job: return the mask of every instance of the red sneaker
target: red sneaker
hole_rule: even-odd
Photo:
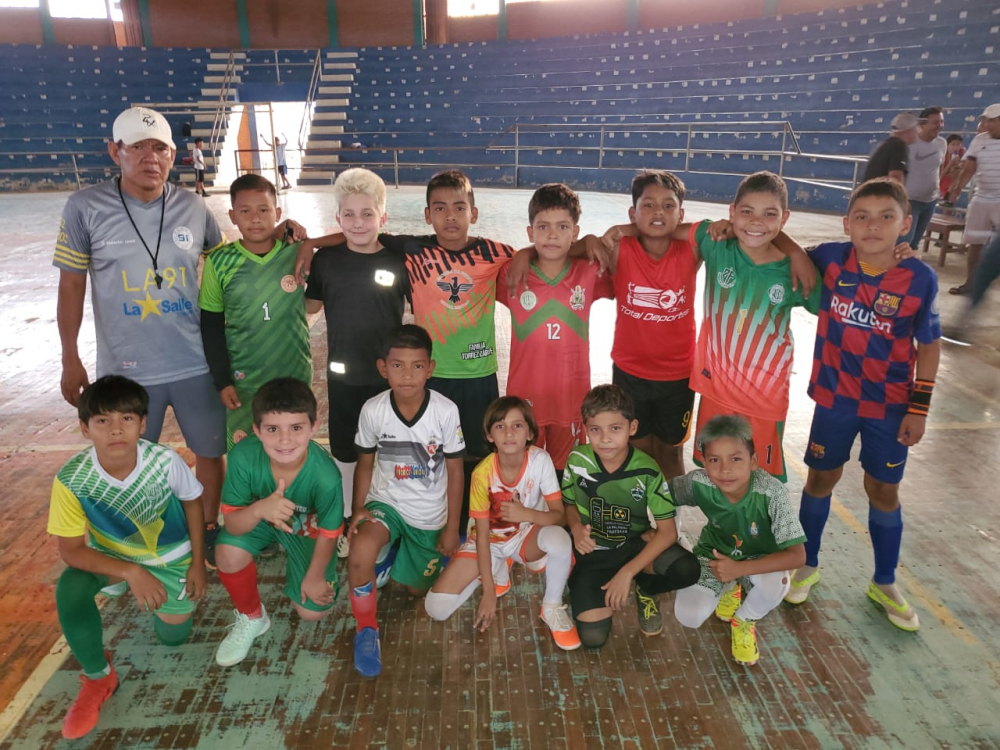
[[[62,734],[66,739],[76,739],[85,736],[95,728],[98,722],[100,709],[103,704],[116,690],[119,684],[117,674],[109,659],[111,670],[110,674],[98,679],[89,679],[81,674],[81,688],[63,723]]]

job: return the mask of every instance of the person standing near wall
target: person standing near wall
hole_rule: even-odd
[[[77,348],[89,273],[97,343],[97,376],[120,374],[141,383],[150,394],[144,439],[159,440],[167,406],[172,406],[187,445],[196,456],[196,474],[204,488],[202,500],[206,522],[206,558],[211,563],[217,526],[226,442],[226,413],[213,385],[200,336],[197,269],[201,254],[225,243],[222,231],[203,200],[167,181],[177,153],[169,125],[160,113],[144,108],[127,109],[116,118],[107,151],[121,172],[117,178],[73,193],[64,207],[53,263],[60,271],[57,317],[62,348],[61,394],[75,407],[89,380]]]
[[[940,134],[944,126],[944,117],[942,107],[928,107],[920,112],[916,138],[908,147],[908,171],[905,184],[909,198],[912,219],[911,228],[904,240],[913,246],[920,242],[932,218],[940,195],[939,188],[942,176],[942,168],[948,143]]]
[[[275,134],[273,144],[261,135],[261,139],[268,148],[273,148],[275,152],[275,160],[277,169],[282,182],[282,189],[290,189],[291,185],[287,179],[287,162],[286,158],[287,136]]]
[[[900,113],[893,118],[890,128],[890,135],[875,148],[871,154],[861,181],[866,182],[871,179],[879,177],[888,177],[904,184],[909,167],[908,146],[917,140],[917,127],[919,123],[917,116],[911,113]]]
[[[961,295],[969,292],[983,244],[989,240],[991,233],[1000,231],[1000,103],[994,103],[986,108],[982,116],[985,131],[976,136],[971,143],[964,157],[962,172],[950,189],[947,197],[950,202],[956,200],[965,186],[975,174],[977,185],[975,196],[970,200],[967,213],[964,239],[967,245],[967,277],[964,283],[948,290],[952,294]]]

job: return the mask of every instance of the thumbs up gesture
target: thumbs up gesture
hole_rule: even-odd
[[[295,504],[284,496],[286,482],[279,478],[275,492],[255,503],[259,519],[272,525],[278,529],[289,533],[293,532],[292,528],[286,523],[293,515],[295,511]]]
[[[519,523],[531,521],[531,515],[528,509],[521,502],[519,493],[515,491],[509,501],[500,503],[500,512],[502,520],[509,523]]]

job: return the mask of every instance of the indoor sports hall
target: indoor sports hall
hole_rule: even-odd
[[[665,629],[653,638],[640,634],[631,597],[603,650],[560,651],[540,617],[542,578],[517,565],[492,627],[477,633],[475,598],[444,623],[429,619],[421,602],[394,583],[379,591],[382,676],[364,679],[352,667],[352,611],[345,584],[328,619],[302,622],[283,593],[284,555],[260,560],[260,591],[273,623],[242,664],[223,669],[212,658],[232,619],[232,602],[212,571],[186,644],[164,647],[130,597],[100,600],[104,637],[120,682],[89,735],[66,741],[60,730],[81,678],[57,619],[54,587],[66,565],[46,528],[54,475],[89,444],[60,389],[59,270],[52,265],[63,209],[73,192],[118,176],[107,147],[116,115],[131,107],[148,107],[166,117],[178,149],[170,180],[194,191],[193,139],[203,142],[207,207],[231,241],[240,235],[230,218],[229,183],[253,171],[281,185],[276,204],[315,237],[338,230],[332,182],[346,167],[367,166],[386,180],[389,233],[427,234],[425,184],[434,173],[458,167],[471,178],[480,215],[471,233],[526,247],[527,201],[541,183],[564,182],[580,194],[582,235],[628,222],[630,179],[643,168],[671,170],[686,183],[685,220],[723,219],[740,179],[762,169],[785,177],[791,212],[785,231],[804,247],[843,240],[848,195],[896,114],[942,106],[947,134],[961,134],[968,149],[985,108],[1000,101],[1000,7],[984,0],[767,0],[697,3],[690,0],[251,0],[199,3],[192,0],[0,0],[0,235],[0,301],[5,314],[0,361],[0,748],[262,748],[496,748],[1000,748],[1000,585],[994,572],[1000,558],[1000,297],[995,286],[970,317],[965,296],[947,292],[966,280],[968,249],[962,234],[969,194],[938,210],[915,251],[937,273],[944,342],[926,432],[911,454],[900,491],[905,524],[897,581],[922,623],[915,634],[897,629],[865,594],[872,568],[867,501],[856,447],[833,496],[822,548],[822,582],[802,605],[780,604],[759,631],[760,662],[746,668],[729,656],[729,626],[712,618],[696,631],[673,619],[673,593],[661,595]],[[807,394],[818,319],[800,308],[793,313],[795,353],[784,442],[788,493],[796,507],[804,486],[813,402]],[[616,302],[598,299],[590,314],[593,384],[611,382]],[[326,321],[321,313],[308,317],[322,445],[327,446]],[[511,318],[501,299],[496,311],[500,393],[507,383]],[[89,298],[79,338],[80,359],[95,378],[95,325]],[[678,516],[682,543],[693,544],[706,519],[687,507]],[[170,414],[160,440],[195,462]],[[701,271],[694,310],[701,321],[705,271]]]

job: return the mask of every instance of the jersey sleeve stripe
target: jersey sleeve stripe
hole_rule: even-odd
[[[54,256],[54,263],[61,264],[75,269],[87,271],[89,267],[89,256],[78,253],[62,246],[57,246]]]
[[[337,539],[342,535],[343,531],[342,525],[335,530],[330,530],[319,528],[319,535],[327,539]]]
[[[241,509],[246,506],[238,506],[230,505],[223,503],[221,505],[221,512],[225,515]]]
[[[563,496],[561,492],[554,492],[549,494],[543,495],[544,500],[548,503],[556,502],[560,500]]]

